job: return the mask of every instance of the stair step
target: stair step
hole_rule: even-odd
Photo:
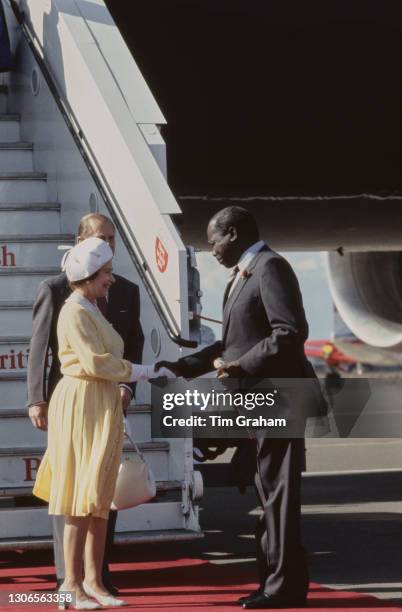
[[[61,207],[59,203],[38,202],[34,203],[22,202],[9,203],[5,202],[0,202],[0,212],[23,212],[28,211],[32,212],[55,211],[60,212]],[[31,232],[31,228],[29,225],[30,230]]]
[[[0,172],[0,181],[46,181],[47,177],[46,173],[36,172],[13,172]]]
[[[60,267],[17,267],[5,268],[0,268],[0,276],[9,277],[16,276],[42,276],[47,277],[56,275],[60,273]]]
[[[28,483],[33,484],[40,461],[45,451],[46,441],[44,432],[42,432],[43,441],[38,445],[21,446],[19,449],[14,446],[0,446],[0,489],[5,489],[11,486],[18,488],[22,488],[26,487]],[[145,456],[148,464],[152,469],[156,479],[161,481],[165,481],[169,480],[169,463],[167,457],[170,447],[169,442],[161,441],[156,442],[152,441],[138,442],[138,447]],[[134,454],[135,450],[131,447],[124,446],[124,455],[128,456]]]
[[[5,446],[9,446],[21,447],[26,445],[43,447],[46,443],[46,436],[44,432],[33,427],[28,415],[28,409],[23,405],[14,408],[6,406],[0,408],[0,447]],[[133,433],[137,442],[145,442],[149,440],[151,436],[151,421],[150,417],[151,411],[151,406],[130,406],[128,412],[128,419]]]
[[[0,143],[0,166],[2,173],[11,172],[9,173],[33,172],[33,153],[32,155],[33,148],[32,144],[19,142],[15,143]]]
[[[0,122],[20,122],[20,115],[16,113],[4,113],[0,114]]]
[[[35,234],[40,235],[45,231],[49,234],[59,234],[61,229],[60,204],[32,203],[34,204],[24,203],[0,203],[0,228],[11,228],[15,234],[25,234],[28,227],[31,235]]]
[[[145,531],[131,531],[115,534],[114,543],[119,545],[136,544],[143,544],[184,541],[190,541],[196,539],[200,539],[204,537],[203,532],[199,532],[183,529],[170,530],[164,529],[159,530]],[[28,538],[7,538],[0,540],[0,551],[29,550],[53,549],[53,539],[51,535],[47,537]]]
[[[20,115],[3,113],[0,116],[0,142],[15,142],[20,140]],[[3,108],[0,110],[4,110],[6,100],[3,99]]]
[[[30,337],[0,337],[0,372],[7,372],[8,370],[15,371],[21,371],[27,369],[28,356],[29,352],[28,352]],[[2,377],[0,380],[5,387],[7,384]],[[2,403],[2,399],[0,397],[0,403]]]
[[[176,502],[148,503],[118,513],[118,517],[116,529],[116,538],[121,543],[133,542],[138,538],[142,543],[146,541],[160,541],[169,539],[169,533],[171,529],[171,539],[185,539],[185,518],[182,512],[181,501]],[[50,518],[46,507],[35,507],[31,508],[0,509],[0,550],[10,550],[12,546],[19,548],[23,546],[29,548],[31,543],[34,548],[46,547],[52,532]],[[187,532],[189,540],[192,534],[196,537],[201,537],[199,532]],[[134,524],[139,531],[132,532]],[[16,542],[21,543],[16,547]]]
[[[35,267],[44,266],[50,262],[60,264],[64,253],[58,249],[58,245],[66,245],[73,246],[75,241],[74,235],[70,234],[42,234],[40,235],[10,235],[6,236],[0,235],[0,265],[12,270],[21,267],[26,267],[30,266]]]
[[[0,202],[4,202],[9,204],[22,202],[31,203],[46,201],[47,197],[47,187],[46,174],[36,172],[14,173],[0,173]]]
[[[16,371],[1,371],[0,369],[0,382],[16,382],[23,381],[25,382],[27,377],[26,370]],[[2,385],[2,389],[3,391],[3,387]]]
[[[15,334],[20,333],[26,337],[30,337],[32,329],[32,318],[33,302],[17,301],[4,301],[0,300],[0,313],[1,329],[8,330],[9,333]]]
[[[3,419],[15,418],[16,419],[27,419],[27,408],[24,406],[20,407],[0,407],[0,420]],[[152,408],[150,405],[130,405],[128,409],[128,415],[151,414]]]
[[[152,434],[151,429],[151,417],[152,409],[151,405],[141,404],[139,405],[130,405],[127,412],[127,418],[136,441],[144,442],[145,441],[151,439]]]
[[[0,336],[0,346],[3,345],[12,345],[29,344],[30,339],[29,337],[19,336]]]
[[[0,142],[0,151],[33,151],[33,143],[21,141],[18,141],[14,142]]]
[[[7,369],[0,370],[1,403],[2,407],[15,408],[19,408],[25,406],[27,399],[27,395],[26,370],[20,370],[16,369],[10,370],[7,363]]]
[[[46,278],[60,274],[61,271],[60,266],[48,267],[41,266],[33,267],[21,267],[17,266],[13,267],[0,268],[0,296],[12,296],[16,301],[23,300],[35,300],[40,282]],[[21,282],[21,277],[25,277],[24,282]],[[59,252],[59,258],[61,257]],[[55,261],[61,261],[59,259]]]
[[[31,497],[32,495],[32,485],[28,486],[19,487],[7,486],[0,489],[0,498],[8,497],[12,498]],[[162,497],[166,494],[181,492],[183,484],[181,481],[156,481],[157,494]]]
[[[140,531],[146,530],[167,529],[176,529],[185,527],[185,519],[182,509],[181,500],[176,502],[165,502],[163,505],[163,511],[160,510],[160,504],[156,503],[150,503],[134,508],[128,509],[123,512],[118,513],[118,517],[116,527],[116,533],[120,532],[123,540],[125,533],[132,531],[134,525]]]
[[[13,244],[16,243],[21,243],[25,244],[30,243],[38,244],[45,243],[54,243],[58,244],[74,242],[75,238],[74,234],[46,234],[36,235],[22,234],[20,235],[13,234],[9,235],[0,235],[0,242],[5,242]]]
[[[10,369],[10,362],[8,362],[3,370],[0,369],[1,401],[1,405],[4,407],[8,407],[13,409],[23,407],[26,403],[26,369]],[[137,387],[137,399],[145,403],[148,401],[147,392],[143,391]]]
[[[26,384],[26,377],[27,373],[25,368],[17,369],[18,363],[15,364],[17,368],[13,369],[9,368],[12,365],[9,359],[5,364],[5,367],[2,371],[0,368],[1,406],[6,408],[15,409],[21,408],[25,406],[27,393]],[[137,398],[140,398],[138,387],[137,388]],[[144,404],[147,400],[147,397],[144,397]],[[4,354],[5,350],[0,352]]]
[[[13,311],[21,309],[22,310],[32,310],[33,306],[33,302],[19,301],[6,301],[0,300],[0,311],[4,311],[11,310]],[[8,327],[5,328],[9,329]]]
[[[28,351],[30,339],[29,337],[15,336],[17,337],[0,337],[0,373],[9,370],[7,369],[16,370],[25,370],[27,366],[28,355]]]
[[[4,446],[0,447],[0,457],[20,457],[22,454],[25,455],[42,457],[46,449],[46,446],[31,446],[33,445],[19,448]],[[142,453],[148,453],[165,452],[169,450],[169,442],[163,441],[147,441],[145,442],[139,442],[138,446]],[[131,443],[127,442],[124,445],[124,452],[128,454],[137,453],[131,446]],[[0,473],[0,479],[1,477],[1,471]]]

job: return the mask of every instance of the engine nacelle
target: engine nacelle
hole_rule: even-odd
[[[356,336],[366,343],[372,346],[397,352],[402,352],[402,289],[401,252],[352,252],[341,255],[331,252],[328,257],[328,274],[331,292],[335,304],[342,318]]]

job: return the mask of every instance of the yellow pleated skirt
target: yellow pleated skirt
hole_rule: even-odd
[[[123,423],[120,391],[117,383],[99,379],[86,380],[65,375],[56,386],[49,405],[48,428],[48,447],[40,465],[33,491],[34,495],[49,502],[49,514],[55,515],[108,517],[120,463],[123,440]]]

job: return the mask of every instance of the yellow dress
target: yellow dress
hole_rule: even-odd
[[[122,359],[124,347],[122,339],[99,311],[92,311],[85,306],[86,301],[73,293],[61,310],[57,328],[62,377],[54,391],[49,405],[48,426],[48,447],[40,466],[33,491],[34,495],[49,502],[49,514],[58,515],[108,517],[120,463],[123,435],[122,405],[118,382],[130,381],[132,370],[131,362]]]

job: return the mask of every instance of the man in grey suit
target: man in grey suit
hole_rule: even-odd
[[[58,357],[57,322],[61,308],[71,292],[65,272],[55,277],[47,279],[40,284],[33,310],[33,324],[28,367],[28,397],[29,415],[34,426],[43,430],[47,429],[48,404],[55,386],[61,377],[60,364]],[[124,358],[134,363],[141,363],[144,338],[140,322],[140,299],[138,286],[124,278],[114,274],[116,282],[111,286],[108,299],[97,305],[104,315],[124,340]],[[108,242],[114,253],[115,247],[115,228],[110,219],[101,214],[91,213],[82,218],[79,225],[77,237],[78,242],[92,236],[98,237]],[[57,582],[59,586],[64,580],[63,538],[64,526],[64,516],[53,516],[54,547]],[[103,581],[106,588],[113,594],[117,594],[117,589],[111,584],[108,566],[113,541],[117,512],[110,512],[103,568]],[[120,384],[123,411],[126,411],[135,393],[135,384]],[[51,367],[47,378],[47,367],[50,349],[51,355]]]
[[[223,298],[223,322],[222,339],[194,354],[183,358],[173,363],[164,361],[157,364],[166,366],[179,375],[189,378],[199,376],[214,369],[214,360],[220,356],[221,362],[217,374],[238,378],[314,378],[314,372],[304,353],[304,343],[309,333],[297,279],[289,263],[260,240],[257,225],[252,215],[244,208],[232,206],[219,211],[209,222],[207,234],[213,254],[220,264],[233,270]],[[300,496],[301,474],[304,461],[304,439],[258,437],[253,447],[248,440],[242,461],[255,463],[255,484],[263,511],[256,530],[257,552],[261,588],[238,601],[243,608],[252,609],[300,607],[305,605],[308,588],[308,574],[301,536],[300,515]]]

